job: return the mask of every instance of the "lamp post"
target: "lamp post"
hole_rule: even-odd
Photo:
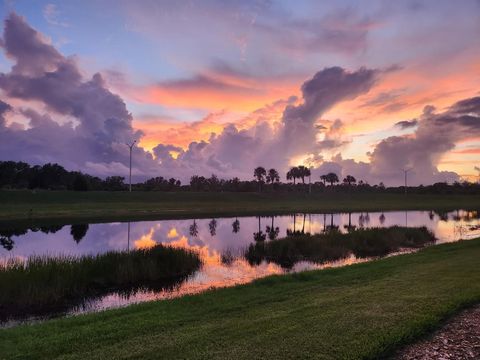
[[[412,169],[411,168],[409,169],[403,169],[404,173],[404,180],[405,196],[407,193],[407,176],[408,172]]]
[[[134,140],[131,144],[127,143],[126,144],[129,148],[130,153],[129,164],[129,190],[131,193],[132,189],[131,182],[132,164],[132,151],[134,144],[135,146],[136,140]]]

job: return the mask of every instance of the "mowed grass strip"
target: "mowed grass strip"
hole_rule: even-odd
[[[31,223],[35,221],[88,222],[149,220],[148,219],[201,217],[280,214],[296,212],[334,212],[412,210],[431,210],[478,209],[480,202],[480,195],[426,195],[410,194],[372,193],[328,192],[310,195],[302,192],[288,193],[209,193],[181,192],[177,193],[163,192],[84,192],[62,191],[0,191],[0,222],[11,225],[13,220]]]
[[[425,248],[419,252],[341,268],[265,278],[247,285],[217,290],[173,300],[134,305],[126,308],[8,329],[0,330],[0,356],[7,359],[24,358],[100,359],[115,358],[192,358],[215,359],[290,358],[347,359],[372,358],[390,353],[395,348],[418,337],[440,325],[443,320],[463,307],[480,301],[480,239]]]

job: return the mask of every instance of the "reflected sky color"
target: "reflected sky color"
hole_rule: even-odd
[[[202,291],[210,288],[230,286],[249,282],[254,279],[287,271],[276,264],[263,262],[257,266],[250,265],[242,256],[248,245],[255,242],[254,237],[260,232],[266,235],[268,239],[285,237],[288,232],[320,233],[333,226],[345,233],[350,228],[391,226],[395,225],[408,226],[426,226],[434,232],[439,243],[455,241],[480,236],[480,221],[477,211],[458,211],[438,214],[433,212],[425,211],[324,214],[299,214],[287,216],[261,217],[240,217],[237,232],[233,232],[236,218],[147,221],[142,222],[120,223],[90,224],[87,233],[78,243],[72,237],[69,224],[53,234],[30,230],[24,235],[11,237],[14,243],[10,251],[0,247],[0,259],[5,260],[10,257],[26,258],[31,255],[45,255],[66,254],[78,256],[84,254],[96,254],[105,252],[147,248],[159,243],[175,247],[191,249],[199,253],[204,263],[203,268],[173,290],[160,292],[142,291],[127,297],[117,294],[111,294],[72,311],[77,312],[89,311],[121,306],[132,303],[157,299],[170,298]],[[300,262],[289,270],[294,272],[311,269],[348,265],[369,260],[356,258],[352,256],[331,263],[319,264]],[[196,230],[192,234],[192,227],[195,223]],[[268,232],[272,229],[278,228],[277,232]]]

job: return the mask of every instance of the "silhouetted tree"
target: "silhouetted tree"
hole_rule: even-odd
[[[73,183],[73,190],[78,191],[88,191],[89,189],[89,185],[86,176],[80,173],[77,173],[75,176]]]
[[[258,166],[260,167],[255,168],[254,171],[254,176],[256,179],[258,183],[259,187],[259,191],[261,191],[261,185],[264,181],[264,179],[267,173],[264,167]]]
[[[330,183],[330,184],[332,187],[334,183],[338,183],[339,182],[339,178],[338,177],[335,173],[332,172],[327,174],[326,173],[325,178],[326,182]]]
[[[307,177],[311,175],[310,169],[302,165],[301,165],[296,168],[297,169],[296,171],[299,178],[301,178],[303,185],[305,182],[305,177]]]
[[[267,174],[266,176],[266,180],[267,184],[270,183],[272,184],[277,183],[280,181],[280,177],[278,172],[276,169],[272,168],[270,169],[269,169]]]
[[[296,182],[296,179],[299,178],[300,178],[300,172],[298,167],[293,167],[287,172],[286,176],[287,180],[293,180],[295,186]]]
[[[351,186],[351,185],[356,183],[356,181],[355,177],[351,176],[352,175],[348,175],[343,179],[343,183],[348,185]]]
[[[118,176],[111,176],[106,178],[105,182],[105,186],[107,190],[118,191],[126,189],[126,187],[124,183],[124,177]]]

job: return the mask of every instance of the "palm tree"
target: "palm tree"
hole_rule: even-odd
[[[272,168],[270,169],[269,169],[267,174],[266,176],[266,180],[267,184],[270,183],[272,184],[277,183],[280,181],[280,177],[278,172],[276,169]]]
[[[295,186],[296,182],[296,179],[301,177],[299,167],[293,167],[287,172],[286,176],[287,180],[293,180]]]
[[[325,175],[321,175],[320,178],[322,182],[323,180],[323,184],[326,185],[327,177],[326,173]]]
[[[267,173],[264,167],[258,166],[260,167],[258,167],[254,169],[254,176],[257,180],[259,184],[259,190],[261,193],[261,185],[264,181],[264,179]]]
[[[343,179],[343,183],[346,184],[348,184],[348,186],[352,186],[351,185],[356,183],[356,181],[355,177],[351,176],[352,175],[348,175]]]
[[[325,175],[325,180],[331,184],[329,185],[333,186],[334,183],[338,183],[339,182],[339,178],[338,177],[335,173],[332,172]]]
[[[304,185],[305,181],[305,177],[307,177],[311,175],[310,169],[302,165],[301,165],[297,167],[297,169],[298,177],[302,179],[302,182]]]

